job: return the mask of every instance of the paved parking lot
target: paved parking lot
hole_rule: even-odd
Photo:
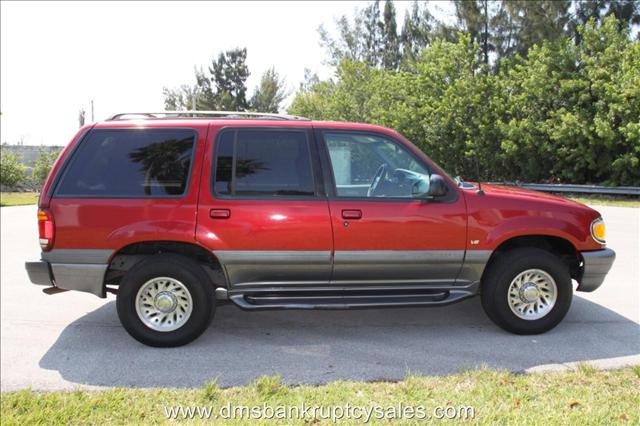
[[[572,363],[598,360],[599,364],[611,367],[632,363],[640,364],[640,209],[599,207],[607,223],[609,246],[616,250],[618,258],[603,287],[591,294],[577,293],[568,316],[555,330],[540,336],[515,336],[498,329],[486,317],[477,298],[447,307],[428,309],[402,309],[359,311],[281,311],[246,313],[230,305],[219,308],[212,326],[201,338],[186,347],[167,349],[150,348],[136,342],[121,328],[116,313],[114,295],[105,300],[91,295],[69,292],[52,296],[43,295],[40,287],[30,285],[23,265],[25,260],[39,258],[35,206],[1,208],[0,374],[2,391],[28,388],[47,390],[120,386],[143,387],[183,387],[198,386],[215,377],[222,386],[245,384],[263,374],[280,374],[288,383],[320,383],[340,379],[366,380],[403,378],[408,372],[427,375],[451,373],[484,365],[516,371],[556,368]]]

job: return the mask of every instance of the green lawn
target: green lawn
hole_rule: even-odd
[[[430,417],[435,407],[473,407],[474,419],[454,421],[467,424],[593,424],[640,424],[640,366],[612,371],[601,371],[585,365],[572,372],[519,374],[483,369],[441,377],[422,377],[409,375],[402,382],[361,382],[341,381],[319,386],[284,386],[278,377],[262,377],[249,386],[220,389],[213,381],[200,389],[166,389],[148,390],[118,389],[102,391],[46,392],[21,391],[2,393],[1,398],[1,416],[3,426],[30,424],[112,424],[168,423],[163,405],[212,406],[215,414],[230,403],[234,406],[261,407],[266,403],[275,410],[279,406],[299,406],[304,402],[307,406],[340,407],[382,407],[384,413],[401,403],[405,406],[411,406],[418,412],[420,405]],[[315,418],[277,420],[272,418],[261,422],[271,424],[332,424],[331,419],[323,418],[321,413]],[[228,424],[253,424],[253,420],[241,419],[232,420],[189,420],[189,423]],[[362,424],[362,420],[342,418],[341,423]],[[370,423],[390,423],[386,419],[378,420],[374,411]],[[422,421],[405,417],[400,423],[425,423]]]
[[[39,192],[0,192],[0,206],[10,206],[27,205],[36,204],[38,200]]]

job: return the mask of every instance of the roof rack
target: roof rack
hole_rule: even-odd
[[[120,120],[143,119],[165,119],[198,118],[240,119],[262,119],[285,120],[297,120],[310,121],[308,118],[283,114],[251,112],[227,111],[198,111],[186,110],[184,111],[172,111],[150,112],[128,113],[119,113],[107,118],[107,121]]]

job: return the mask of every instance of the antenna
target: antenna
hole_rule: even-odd
[[[477,194],[481,196],[485,195],[484,191],[482,189],[480,175],[479,163],[478,159],[477,154],[474,153],[475,164],[476,168],[476,173],[478,185],[478,189]]]

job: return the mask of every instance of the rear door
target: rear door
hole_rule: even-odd
[[[399,141],[387,135],[360,131],[325,130],[317,132],[324,163],[329,176],[330,209],[334,233],[334,265],[332,282],[337,285],[364,284],[398,285],[407,284],[449,284],[455,281],[464,260],[466,233],[466,210],[463,198],[451,187],[448,196],[435,200],[426,197],[431,171],[429,165]]]
[[[210,136],[201,180],[196,237],[199,242],[214,252],[222,264],[231,288],[265,286],[320,285],[329,283],[331,272],[332,232],[327,199],[322,193],[322,185],[319,176],[319,162],[310,128],[272,127],[224,127],[212,123],[209,132]]]

